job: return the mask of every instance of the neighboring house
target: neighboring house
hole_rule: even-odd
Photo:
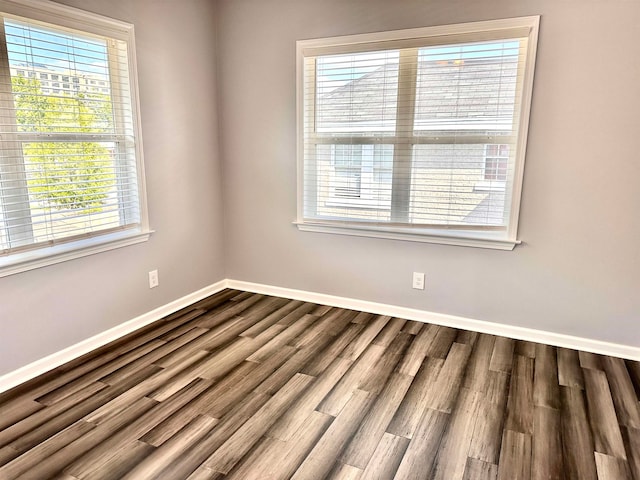
[[[413,187],[411,198],[411,222],[437,224],[442,213],[437,210],[444,195],[453,206],[455,220],[463,224],[497,225],[501,223],[505,198],[505,184],[509,179],[510,134],[513,122],[514,92],[516,87],[517,57],[513,56],[494,63],[491,59],[437,60],[420,59],[417,69],[417,95],[413,131],[408,133],[409,148],[413,148],[412,163],[405,172],[398,170],[398,174],[410,174]],[[348,211],[350,217],[384,219],[384,211],[390,211],[394,149],[397,145],[385,143],[385,138],[395,134],[396,123],[397,61],[379,67],[326,93],[319,92],[316,126],[318,134],[335,138],[335,144],[317,144],[316,156],[318,173],[329,190],[320,195],[328,200],[317,208],[320,214],[340,217]],[[470,136],[479,138],[477,143],[455,143],[455,139]],[[511,88],[505,89],[504,83],[492,79],[512,77]],[[365,136],[377,135],[378,139],[375,144],[357,139]],[[473,101],[459,104],[465,93],[473,97]],[[451,219],[451,210],[446,215]]]

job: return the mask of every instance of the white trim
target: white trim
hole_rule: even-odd
[[[525,76],[521,81],[522,95],[518,120],[519,120],[518,137],[516,148],[515,170],[513,180],[513,186],[511,190],[511,205],[508,237],[513,238],[517,237],[518,226],[522,196],[527,142],[530,119],[533,87],[538,40],[540,17],[537,16],[528,17],[531,30],[528,38],[527,53],[524,70]]]
[[[484,238],[479,238],[480,232],[471,230],[466,237],[462,231],[455,233],[446,230],[438,231],[438,234],[430,234],[423,231],[381,226],[370,227],[366,226],[360,226],[354,223],[333,225],[304,222],[293,222],[300,231],[336,234],[395,240],[401,240],[418,242],[492,249],[509,251],[514,249],[516,245],[522,244],[520,240],[510,240],[490,237],[490,232],[481,232],[488,236]]]
[[[305,90],[304,75],[304,64],[303,47],[301,42],[297,40],[296,45],[296,148],[297,152],[296,159],[296,174],[297,178],[296,183],[296,203],[297,219],[304,219],[304,214],[303,201],[305,193],[303,186],[304,184],[304,155],[305,149],[304,132],[305,126],[304,111],[305,97],[307,93]]]
[[[109,36],[127,41],[133,28],[132,24],[74,7],[64,5],[47,0],[0,0],[0,12],[41,22],[73,29],[79,29],[91,34],[102,36]]]
[[[528,36],[532,31],[537,29],[539,15],[509,18],[454,24],[430,26],[407,29],[321,38],[298,40],[299,52],[305,56],[322,55],[334,53],[336,47],[349,46],[350,53],[366,50],[365,47],[359,49],[355,46],[373,44],[375,48],[379,48],[378,44],[397,41],[404,45],[410,44],[411,40],[417,39],[420,46],[460,42],[465,41],[464,35],[491,32],[500,32],[497,38]],[[490,35],[489,40],[496,39]],[[464,39],[457,39],[461,35]]]
[[[200,300],[216,293],[227,287],[227,280],[222,280],[132,319],[73,345],[4,375],[0,377],[0,393],[23,383],[62,365],[98,348],[169,315]]]
[[[95,254],[148,241],[153,231],[127,231],[97,236],[86,239],[64,243],[52,247],[40,248],[26,251],[22,253],[14,253],[0,258],[0,278],[11,275]]]
[[[319,293],[229,279],[225,279],[183,297],[46,357],[4,375],[0,377],[0,393],[19,385],[102,346],[226,288],[270,295],[367,312],[474,331],[568,348],[640,361],[640,347],[626,345],[521,327],[502,324],[398,306]]]
[[[227,280],[226,284],[228,288],[282,297],[384,315],[388,315],[401,318],[502,336],[595,353],[640,361],[640,347],[620,344],[527,328],[496,323],[433,312],[325,294],[235,280]]]

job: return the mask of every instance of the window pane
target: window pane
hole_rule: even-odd
[[[391,134],[395,132],[395,127],[398,81],[398,51],[379,52],[325,56],[317,58],[316,67],[316,89],[317,133],[378,134]]]
[[[393,152],[393,145],[317,145],[318,177],[308,181],[314,181],[317,193],[316,200],[319,215],[334,218],[352,218],[375,221],[388,221],[391,201],[391,191]]]
[[[116,155],[117,149],[115,143],[77,142],[39,142],[23,144],[26,174],[29,194],[29,205],[35,243],[66,237],[70,234],[77,235],[118,227],[121,223],[118,205],[118,193],[116,187]]]
[[[108,54],[106,41],[34,26],[26,23],[5,20],[7,45],[18,128],[22,132],[114,133],[113,108],[109,89],[105,94],[87,84],[93,79],[109,80]],[[73,78],[79,87],[73,90],[66,87],[61,92],[59,83],[49,83],[45,79],[58,80],[62,75]],[[38,75],[20,75],[18,68]]]
[[[497,42],[474,43],[424,48],[419,49],[415,121],[414,130],[419,134],[427,134],[433,131],[443,131],[456,132],[459,136],[465,133],[510,134],[514,127],[514,114],[518,68],[519,41],[501,41]]]
[[[476,144],[457,145],[449,144],[415,146],[411,177],[410,223],[415,224],[500,226],[504,224],[505,206],[505,190],[483,190],[476,188],[485,178],[484,145]]]

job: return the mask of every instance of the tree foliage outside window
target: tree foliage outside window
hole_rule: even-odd
[[[146,241],[150,234],[145,194],[137,82],[133,25],[51,2],[20,0],[0,0],[0,148],[0,277]]]
[[[111,152],[103,143],[92,141],[56,142],[38,141],[22,143],[22,147],[28,175],[27,185],[31,196],[51,208],[60,210],[69,209],[91,212],[100,211],[116,181]],[[113,127],[111,97],[102,94],[43,95],[40,80],[17,75],[12,78],[12,83],[18,131],[22,133],[44,133],[51,132],[81,134],[92,134],[108,133]]]

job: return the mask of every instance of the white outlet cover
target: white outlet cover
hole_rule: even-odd
[[[149,288],[153,288],[158,286],[159,284],[158,270],[153,270],[148,273],[149,281]]]
[[[415,289],[424,290],[425,286],[425,274],[420,272],[413,272],[413,280],[412,287]]]

